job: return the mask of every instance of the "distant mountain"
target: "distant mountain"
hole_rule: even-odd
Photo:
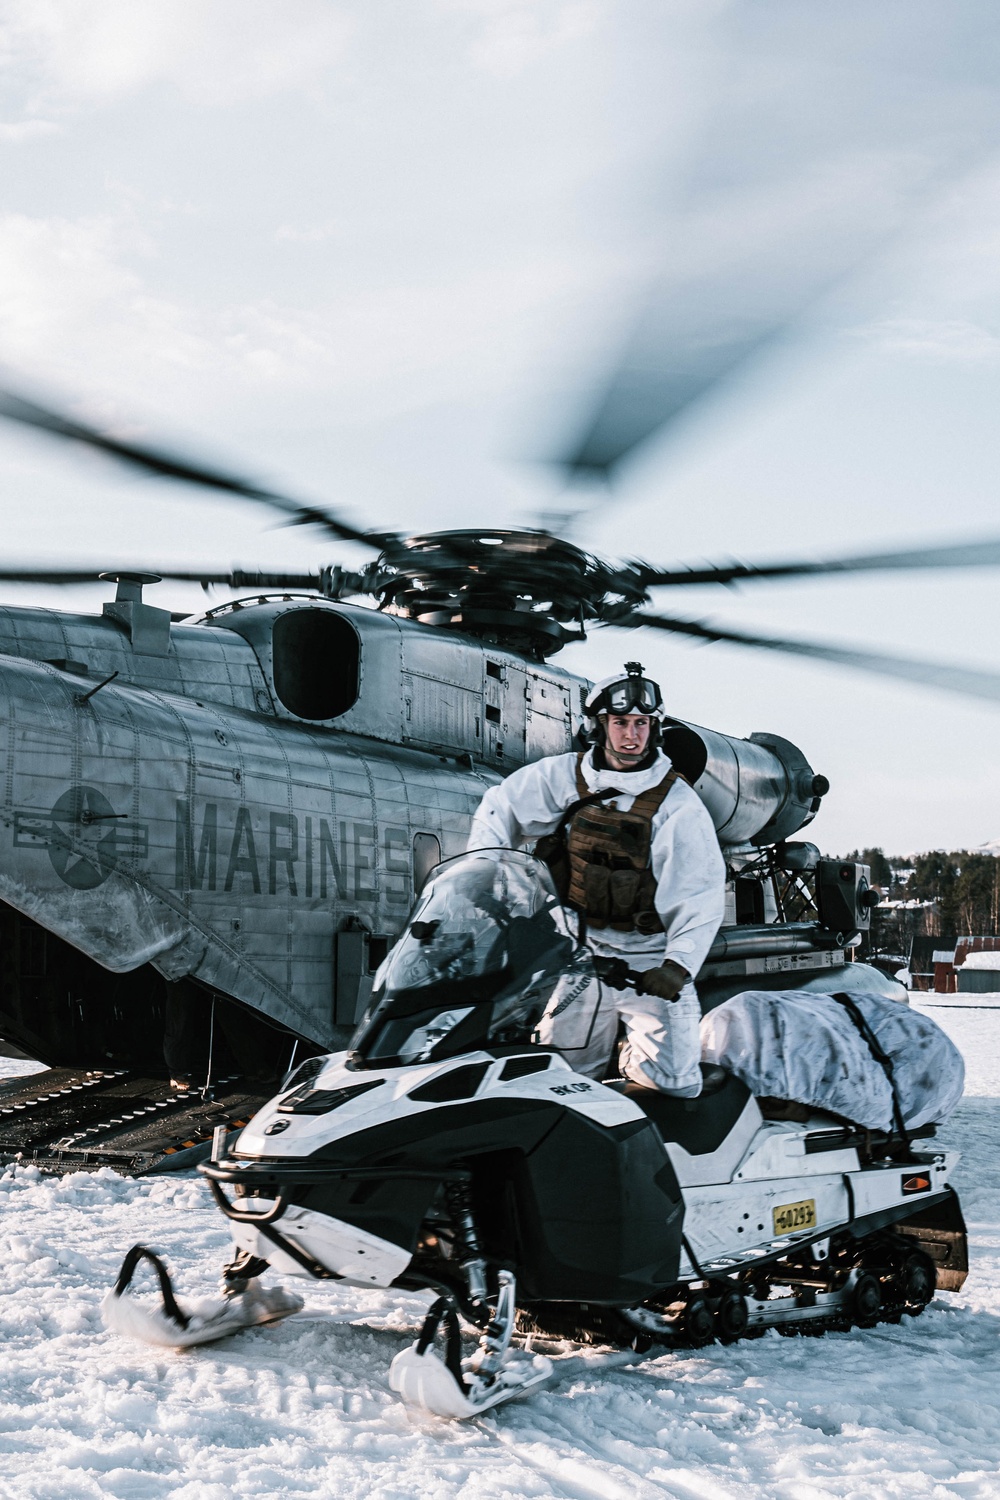
[[[996,857],[1000,857],[1000,837],[977,847],[975,853],[992,855]]]

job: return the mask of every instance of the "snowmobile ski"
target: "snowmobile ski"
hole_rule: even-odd
[[[246,1278],[225,1289],[222,1297],[201,1299],[185,1308],[177,1302],[169,1273],[161,1258],[143,1245],[136,1245],[128,1252],[115,1285],[102,1301],[102,1317],[109,1330],[144,1343],[177,1349],[213,1342],[245,1329],[280,1320],[301,1311],[304,1303],[301,1297],[278,1288],[262,1288],[256,1278]],[[142,1260],[151,1264],[158,1279],[161,1299],[161,1307],[149,1306],[128,1293],[131,1282]]]
[[[453,1298],[439,1297],[429,1311],[417,1343],[393,1357],[389,1373],[389,1387],[397,1392],[406,1404],[445,1418],[469,1418],[525,1393],[551,1378],[553,1363],[543,1355],[510,1357],[508,1351],[516,1320],[516,1297],[514,1276],[500,1271],[497,1309],[482,1335],[479,1346],[471,1358],[462,1360],[459,1320]],[[446,1326],[445,1358],[441,1358],[433,1348],[434,1337],[442,1321]]]

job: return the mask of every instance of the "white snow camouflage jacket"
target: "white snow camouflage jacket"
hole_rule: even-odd
[[[710,815],[688,783],[678,779],[652,818],[651,866],[657,882],[655,904],[665,932],[648,934],[601,929],[590,934],[592,946],[625,954],[655,955],[678,963],[694,977],[703,963],[724,915],[725,865]],[[521,768],[485,794],[472,823],[467,848],[520,847],[554,830],[568,805],[577,800],[576,753],[548,757]],[[659,783],[671,768],[671,761],[661,750],[652,766],[633,773],[594,768],[592,750],[585,755],[581,769],[589,791],[628,787],[628,794],[609,799],[604,805],[628,812],[637,796]]]

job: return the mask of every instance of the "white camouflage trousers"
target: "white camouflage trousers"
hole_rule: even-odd
[[[595,979],[573,1008],[551,1018],[543,1017],[536,1032],[538,1042],[558,1049],[577,1072],[600,1079],[606,1077],[621,1019],[627,1031],[620,1055],[621,1073],[633,1082],[678,1097],[695,1097],[701,1092],[700,1047],[701,1009],[693,982],[686,983],[675,1001],[666,1001],[652,995],[640,996],[633,990],[615,991]],[[635,972],[658,967],[662,959],[657,955],[625,952],[592,945],[601,956],[622,957]],[[585,1015],[589,1025],[582,1031],[580,1021]]]

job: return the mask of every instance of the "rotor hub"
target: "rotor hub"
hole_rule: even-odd
[[[643,603],[646,594],[639,583],[623,592],[629,581],[609,572],[605,566],[572,544],[541,531],[478,530],[421,534],[394,542],[382,553],[376,591],[382,609],[423,623],[462,631],[541,659],[559,650],[568,641],[584,638],[586,624],[604,619],[609,608],[631,594],[628,603]]]

